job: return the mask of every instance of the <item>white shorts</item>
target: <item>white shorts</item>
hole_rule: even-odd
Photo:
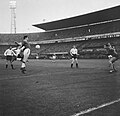
[[[23,61],[26,62],[27,61],[30,54],[30,49],[28,48],[26,48],[23,53],[24,57],[23,56]]]

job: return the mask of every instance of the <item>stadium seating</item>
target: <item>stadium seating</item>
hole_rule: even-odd
[[[58,30],[51,31],[38,33],[26,33],[10,34],[0,34],[0,42],[5,43],[3,42],[8,42],[21,41],[24,35],[28,35],[31,42],[32,41],[41,41],[45,40],[62,39],[69,38],[80,37],[90,35],[103,34],[105,33],[120,32],[120,22],[119,20],[117,21],[113,21],[105,22],[96,24],[92,24],[86,25],[88,24],[78,27],[70,28],[66,29]]]
[[[2,55],[6,48],[7,50],[8,45],[12,43],[12,44],[16,41],[21,42],[24,35],[28,35],[29,37],[29,41],[34,42],[32,43],[39,41],[46,41],[46,43],[42,44],[42,43],[40,44],[41,48],[38,50],[35,49],[35,44],[32,44],[31,42],[31,49],[32,53],[36,53],[36,52],[40,54],[52,53],[59,52],[69,52],[73,45],[76,45],[79,51],[80,51],[83,49],[94,49],[103,47],[103,45],[109,42],[116,46],[118,51],[120,51],[120,44],[119,37],[110,37],[95,38],[93,37],[97,35],[99,37],[99,34],[104,34],[108,33],[110,34],[114,32],[120,32],[120,21],[118,20],[114,21],[102,22],[101,23],[93,24],[88,24],[81,26],[77,27],[73,27],[66,29],[50,31],[46,32],[34,33],[27,33],[9,34],[0,34],[0,55],[1,53]],[[67,42],[63,41],[59,42],[60,39],[67,40],[67,38],[72,40],[73,38],[73,41],[69,41]],[[80,40],[75,41],[76,38],[84,38],[87,40],[79,41]],[[51,43],[50,40],[55,40],[55,41]],[[91,38],[87,38],[88,36],[92,36]],[[7,43],[9,44],[6,44]]]

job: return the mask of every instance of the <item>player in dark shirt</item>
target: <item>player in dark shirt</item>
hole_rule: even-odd
[[[111,67],[110,72],[115,72],[116,70],[114,63],[117,61],[119,56],[118,55],[114,46],[113,46],[109,43],[106,45],[104,45],[105,50],[106,49],[109,60],[110,66]]]
[[[26,69],[25,70],[26,66],[26,63],[30,54],[30,44],[28,42],[28,36],[24,36],[21,47],[21,51],[23,52],[23,56],[21,68],[22,73],[25,73]]]

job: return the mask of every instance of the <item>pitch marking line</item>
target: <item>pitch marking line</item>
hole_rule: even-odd
[[[78,116],[86,114],[99,109],[109,106],[116,103],[120,102],[120,98],[114,101],[112,101],[108,103],[103,104],[97,107],[90,108],[86,110],[82,111],[79,113],[77,113],[71,116]]]

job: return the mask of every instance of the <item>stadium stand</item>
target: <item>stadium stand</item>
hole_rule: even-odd
[[[68,53],[69,56],[69,51],[73,45],[76,45],[81,55],[81,56],[78,57],[89,58],[94,58],[105,57],[104,54],[103,45],[109,42],[116,46],[118,52],[120,52],[120,40],[119,42],[120,34],[120,18],[117,14],[119,13],[120,6],[119,6],[112,8],[92,13],[77,17],[75,17],[58,21],[43,24],[39,24],[35,27],[43,28],[47,31],[43,32],[35,33],[27,33],[7,34],[0,34],[0,54],[2,55],[5,50],[10,45],[14,46],[14,42],[16,41],[21,42],[24,35],[28,35],[31,46],[31,52],[32,50],[31,56],[34,55],[38,54],[42,56],[44,54],[48,55],[50,54],[57,53],[62,55],[62,53]],[[36,50],[35,47],[36,44],[38,44],[41,46],[39,50]],[[110,14],[112,11],[112,16],[109,15],[108,17],[103,17],[106,13]],[[97,19],[94,17],[98,16]],[[73,21],[72,25],[71,21]]]
[[[8,42],[21,41],[23,36],[26,35],[28,35],[30,39],[30,41],[38,41],[49,40],[62,39],[71,38],[85,36],[91,35],[102,34],[107,33],[120,32],[120,20],[113,20],[115,21],[110,21],[94,24],[85,25],[81,26],[75,27],[64,29],[57,30],[44,32],[38,33],[31,33],[15,34],[0,34],[0,41],[1,43]]]

